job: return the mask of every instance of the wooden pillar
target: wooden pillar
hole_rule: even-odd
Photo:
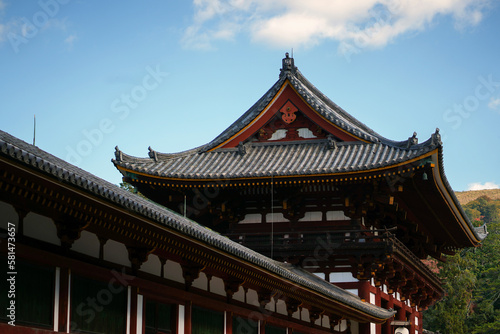
[[[232,327],[233,323],[232,319],[233,313],[229,311],[225,311],[224,313],[225,317],[225,334],[232,334]]]
[[[128,316],[130,319],[130,334],[137,334],[137,304],[138,294],[137,287],[131,286],[129,286],[130,300],[130,307]]]
[[[358,287],[358,293],[359,297],[369,303],[370,301],[370,281],[366,280],[362,281],[360,281]]]
[[[398,311],[397,315],[397,319],[400,321],[406,321],[406,306],[402,301],[401,306],[401,307]]]
[[[185,304],[184,325],[184,334],[191,334],[192,332],[192,305],[191,301],[189,301]]]
[[[418,326],[416,326],[416,328],[418,331],[418,333],[422,333],[423,329],[423,324],[422,313],[418,311],[418,309],[417,308],[416,314],[418,317]]]
[[[259,320],[259,325],[260,329],[259,333],[261,334],[265,334],[265,328],[266,322],[261,320]]]
[[[369,303],[370,301],[370,282],[369,280],[359,281],[359,287],[358,294],[361,299],[365,300],[365,302]],[[359,323],[359,334],[370,334],[370,323]]]
[[[69,303],[69,296],[70,276],[70,272],[69,268],[60,268],[59,279],[59,303],[57,331],[67,333],[67,328],[69,321],[68,317]]]
[[[381,293],[382,293],[380,288],[377,288],[376,292],[375,303],[376,305],[380,307],[382,306],[382,302]],[[376,327],[376,334],[382,334],[382,326],[381,324],[377,324]]]
[[[359,330],[359,334],[370,334],[370,323],[359,323],[358,326]]]
[[[394,318],[389,318],[383,326],[382,329],[382,334],[391,334],[393,333],[391,323]],[[395,298],[391,295],[389,295],[389,298],[387,304],[387,309],[394,309],[394,305],[393,298]]]
[[[411,312],[409,319],[408,320],[410,323],[410,333],[415,333],[415,328],[416,330],[415,323],[415,312],[417,312],[412,310],[412,314]]]

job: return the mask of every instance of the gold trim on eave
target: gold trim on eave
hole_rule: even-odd
[[[335,177],[338,181],[338,177],[348,175],[352,175],[381,172],[401,166],[407,165],[435,154],[439,151],[437,148],[427,153],[409,160],[396,164],[378,168],[358,171],[334,173],[312,174],[282,175],[263,176],[251,177],[215,178],[173,178],[162,176],[153,175],[116,165],[116,168],[122,171],[155,179],[167,181],[196,182],[213,182],[218,180],[222,182],[226,181],[229,182],[260,179],[264,180],[277,179],[283,179],[307,177]],[[370,176],[368,178],[372,177],[373,178],[391,175],[391,174],[381,174]],[[152,181],[146,181],[137,179],[138,182],[144,182],[152,184]],[[411,171],[420,168],[420,166],[411,167]],[[392,175],[399,174],[402,172],[400,171],[396,172],[392,172]],[[352,176],[350,179],[340,180],[343,181],[353,181]],[[291,181],[278,181],[281,182],[293,182]],[[308,180],[308,183],[315,180]]]

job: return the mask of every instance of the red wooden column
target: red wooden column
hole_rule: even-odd
[[[60,267],[59,288],[59,309],[58,318],[57,331],[66,333],[69,320],[68,317],[68,313],[69,307],[68,302],[69,296],[70,272],[69,268],[65,267]]]
[[[366,280],[364,281],[360,281],[359,283],[359,287],[358,294],[361,299],[368,303],[370,302],[370,281]],[[359,323],[359,334],[370,334],[370,323]]]
[[[233,313],[229,311],[225,311],[226,329],[226,330],[225,334],[232,334],[232,327],[233,323],[232,319]]]
[[[265,334],[265,329],[266,325],[265,321],[261,320],[260,322],[259,320],[260,325],[260,329],[259,333],[261,334]]]
[[[412,312],[409,317],[408,321],[410,321],[410,333],[415,333],[415,312]]]
[[[382,306],[381,290],[377,286],[376,291],[375,304],[380,307]],[[382,326],[381,324],[377,324],[376,327],[376,334],[382,334]]]
[[[388,319],[384,325],[382,326],[383,332],[382,330],[382,334],[391,334],[393,333],[391,323],[393,321],[394,317],[389,319]],[[395,298],[391,295],[393,294],[389,294],[389,298],[387,303],[387,307],[388,309],[390,308],[394,309],[394,304],[393,299]]]
[[[136,334],[137,332],[137,312],[138,292],[138,288],[130,285],[130,334]]]
[[[184,334],[191,334],[192,332],[192,305],[191,301],[187,301],[185,305],[184,327],[185,331]]]
[[[416,315],[418,315],[418,326],[416,328],[420,334],[421,333],[423,332],[423,325],[422,312],[419,312],[417,309]]]

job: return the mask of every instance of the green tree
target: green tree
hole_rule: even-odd
[[[489,233],[487,237],[478,248],[467,249],[456,255],[447,257],[447,261],[441,265],[439,276],[445,281],[444,288],[447,294],[443,300],[432,307],[424,313],[424,327],[430,330],[445,333],[471,333],[475,334],[490,333],[500,333],[500,200],[492,200],[487,197],[481,197],[464,206],[465,212],[477,227],[486,224]]]
[[[469,257],[457,254],[453,256],[448,256],[446,262],[441,266],[439,275],[444,282],[444,288],[447,294],[442,301],[436,304],[427,311],[424,316],[424,328],[443,333],[463,334],[468,333],[465,329],[465,321],[470,311],[472,299],[472,292],[476,285],[476,278],[473,272],[475,265],[474,260]]]

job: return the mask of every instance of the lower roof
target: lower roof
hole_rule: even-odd
[[[384,320],[393,316],[394,312],[364,302],[358,297],[338,287],[327,282],[300,268],[273,260],[232,241],[225,237],[163,207],[142,198],[102,179],[17,138],[0,130],[0,159],[10,160],[41,173],[46,177],[55,179],[76,189],[86,191],[99,200],[112,203],[118,206],[129,210],[133,213],[159,223],[184,235],[200,241],[223,252],[260,267],[262,271],[278,275],[285,280],[312,290],[326,297],[374,318]]]
[[[116,158],[112,161],[124,175],[128,171],[166,179],[183,179],[187,180],[252,178],[306,175],[310,176],[351,172],[368,171],[409,162],[413,159],[421,158],[438,147],[435,145],[418,146],[418,148],[410,149],[391,146],[381,143],[376,144],[359,142],[355,143],[338,143],[332,147],[327,140],[323,141],[286,143],[247,143],[244,150],[235,148],[221,149],[203,153],[193,150],[177,154],[167,154],[157,153],[151,154],[152,158],[139,158],[128,156],[117,149]]]

